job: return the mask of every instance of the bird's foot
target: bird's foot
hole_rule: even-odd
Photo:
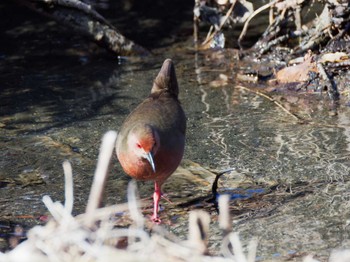
[[[160,224],[161,223],[161,219],[157,216],[153,215],[151,218],[152,222],[156,224]]]

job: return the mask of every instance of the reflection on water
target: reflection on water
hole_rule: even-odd
[[[337,232],[328,232],[328,242],[323,240],[326,228],[333,221],[342,224],[348,216],[339,209],[345,208],[340,200],[347,198],[350,148],[349,108],[340,108],[336,117],[316,115],[326,125],[298,124],[271,102],[256,94],[235,88],[234,84],[213,88],[207,84],[217,77],[218,70],[211,70],[203,56],[194,57],[190,54],[177,54],[175,60],[180,86],[180,98],[188,118],[188,131],[185,158],[193,160],[203,166],[217,170],[235,168],[235,172],[222,176],[219,182],[219,192],[232,194],[232,205],[235,209],[235,229],[241,231],[244,239],[253,236],[261,238],[259,252],[266,257],[272,254],[283,254],[289,250],[313,250],[324,249],[343,244],[337,237]],[[47,193],[54,198],[63,200],[63,175],[61,164],[64,159],[68,159],[73,163],[76,185],[76,213],[84,209],[96,161],[97,152],[102,134],[110,129],[118,130],[120,124],[127,114],[149,93],[153,80],[163,59],[159,58],[140,62],[125,62],[121,64],[115,61],[92,62],[82,65],[78,63],[69,67],[70,61],[52,69],[46,68],[39,62],[28,69],[22,64],[16,72],[5,74],[4,90],[1,94],[2,105],[0,118],[1,128],[1,165],[0,178],[4,197],[1,209],[14,217],[24,214],[42,215],[45,211],[40,199]],[[111,176],[107,185],[106,204],[125,200],[125,188],[129,178],[125,176],[114,158],[111,167]],[[181,190],[167,189],[174,199],[191,199],[210,192],[210,188],[192,182],[181,185]],[[166,203],[163,213],[171,213],[169,220],[176,224],[171,229],[177,233],[187,230],[185,220],[188,210]],[[298,244],[301,240],[308,242],[304,233],[307,228],[314,237],[322,240],[304,248]],[[140,189],[141,197],[149,196],[152,189],[152,184],[142,183]],[[198,201],[188,208],[206,207]],[[273,196],[268,194],[280,185],[279,191]],[[19,78],[18,73],[22,77],[14,86],[10,80]],[[236,187],[238,178],[246,183]],[[239,210],[238,202],[248,205]],[[292,225],[289,229],[285,227],[286,220]],[[255,219],[248,219],[251,214],[256,214]],[[339,198],[331,198],[334,191]],[[337,124],[344,127],[329,127]],[[323,212],[317,212],[321,205]],[[249,203],[244,201],[252,197]],[[213,213],[213,221],[217,215]],[[12,201],[17,203],[14,208]]]
[[[339,106],[336,116],[328,115],[326,102],[322,102],[317,105],[310,104],[307,109],[300,105],[298,114],[315,120],[308,124],[300,124],[270,101],[263,97],[243,89],[235,89],[234,84],[216,88],[209,87],[208,83],[215,78],[215,74],[210,74],[206,63],[197,56],[195,62],[198,96],[198,103],[202,104],[202,111],[194,110],[201,123],[189,141],[190,157],[197,156],[196,161],[217,170],[234,167],[236,172],[220,177],[218,189],[232,196],[232,206],[235,216],[235,228],[241,232],[243,238],[249,239],[254,234],[259,236],[259,251],[268,254],[270,258],[277,254],[281,257],[288,256],[289,251],[314,250],[321,257],[328,257],[327,249],[341,246],[350,248],[346,229],[350,215],[348,207],[350,185],[349,181],[350,165],[350,108],[345,106]],[[237,180],[247,186],[236,196]],[[260,196],[250,195],[247,190],[263,190]],[[200,151],[194,152],[192,148],[200,143]],[[307,103],[305,98],[299,100]],[[266,189],[258,186],[263,184]],[[247,210],[241,213],[237,210]],[[262,261],[267,256],[261,256]],[[191,97],[192,104],[195,98]]]
[[[338,122],[340,126],[343,126],[344,134],[344,135],[346,138],[347,147],[347,151],[349,151],[350,153],[350,118],[347,111],[342,111],[344,112],[340,112],[337,116],[338,116]]]
[[[78,214],[84,211],[95,167],[98,149],[102,135],[109,129],[117,130],[126,116],[149,93],[152,83],[164,59],[169,57],[174,59],[180,87],[180,99],[188,118],[185,158],[199,163],[191,169],[184,165],[181,170],[183,176],[172,176],[166,184],[165,189],[173,203],[162,201],[165,227],[182,238],[187,235],[187,221],[189,209],[202,208],[210,211],[212,220],[210,244],[213,253],[220,251],[217,243],[221,242],[221,233],[217,225],[217,212],[205,201],[210,195],[214,172],[230,169],[235,169],[220,177],[218,192],[232,195],[231,207],[234,230],[239,232],[244,244],[253,237],[259,238],[258,255],[261,260],[282,257],[295,252],[317,253],[321,258],[327,258],[332,248],[350,248],[349,217],[350,184],[349,180],[350,156],[350,109],[341,105],[336,116],[329,116],[324,102],[308,106],[308,101],[303,97],[288,96],[289,106],[298,108],[300,115],[313,119],[317,124],[300,124],[266,98],[243,89],[235,88],[235,71],[244,66],[227,51],[192,53],[173,46],[173,50],[155,50],[156,58],[128,59],[119,59],[105,55],[96,55],[80,41],[75,46],[71,46],[75,39],[67,41],[67,32],[59,32],[55,23],[39,20],[40,27],[25,15],[28,11],[15,6],[22,19],[6,21],[6,26],[14,26],[15,31],[2,25],[3,40],[0,44],[0,147],[0,190],[1,196],[0,235],[5,224],[7,236],[17,224],[32,226],[43,221],[39,220],[47,214],[41,199],[48,194],[55,200],[63,201],[63,178],[62,163],[66,158],[72,163],[75,183],[75,195],[74,212]],[[106,189],[105,205],[119,203],[125,201],[128,178],[122,171],[114,155],[110,168],[110,175]],[[224,74],[232,80],[221,87],[211,87],[210,82],[218,79],[218,74]],[[139,183],[141,198],[149,197],[153,189],[152,183]],[[174,31],[174,20],[180,23],[181,19],[166,19],[170,23],[164,35]],[[159,29],[149,36],[152,43],[159,41]],[[171,43],[178,38],[171,36]],[[140,39],[145,35],[136,33]],[[142,32],[143,27],[134,27]],[[0,249],[4,246],[1,240]],[[116,214],[120,217],[126,214]]]
[[[223,168],[236,167],[255,176],[263,177],[268,180],[297,181],[303,180],[322,179],[327,180],[338,175],[333,168],[335,164],[345,172],[348,172],[350,166],[349,159],[349,118],[345,116],[350,112],[348,108],[339,109],[338,123],[333,119],[325,123],[326,126],[309,124],[303,125],[297,123],[284,112],[263,97],[237,89],[232,86],[214,89],[205,84],[199,84],[198,87],[201,93],[201,102],[204,108],[202,112],[204,125],[211,146],[218,153],[209,156],[209,165]],[[201,81],[206,84],[202,76]],[[197,73],[201,70],[197,69]]]

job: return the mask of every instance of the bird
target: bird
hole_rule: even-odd
[[[153,214],[150,219],[156,223],[162,222],[158,216],[159,204],[162,193],[161,187],[168,178],[178,167],[183,157],[185,145],[186,121],[186,116],[178,98],[179,93],[179,89],[174,65],[171,59],[166,59],[153,83],[150,95],[133,110],[127,117],[120,128],[116,143],[116,151],[117,157],[123,169],[128,175],[137,180],[148,181],[154,181],[153,206]]]

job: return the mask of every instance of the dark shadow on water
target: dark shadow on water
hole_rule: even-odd
[[[77,121],[86,121],[98,115],[111,114],[118,114],[123,111],[123,106],[115,102],[119,98],[128,99],[117,94],[120,84],[119,73],[121,69],[118,65],[111,63],[101,63],[88,67],[84,66],[72,65],[69,60],[65,60],[61,58],[60,66],[55,65],[52,67],[48,64],[46,69],[41,63],[25,63],[18,65],[19,68],[11,73],[4,74],[1,78],[2,86],[2,92],[0,93],[1,107],[0,114],[1,122],[6,125],[2,128],[9,130],[16,130],[20,133],[40,132],[48,130],[54,127],[59,127]],[[104,69],[104,73],[100,71],[99,67]]]

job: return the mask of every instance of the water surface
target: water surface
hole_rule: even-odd
[[[29,227],[41,222],[40,217],[47,212],[41,200],[44,195],[49,195],[55,200],[64,200],[62,163],[66,158],[72,163],[75,182],[75,214],[84,211],[93,175],[101,138],[107,130],[118,130],[122,122],[132,109],[148,95],[154,78],[165,58],[172,58],[175,62],[180,90],[180,98],[188,119],[185,160],[181,170],[169,179],[164,188],[172,204],[163,199],[162,216],[164,226],[181,238],[186,238],[188,211],[199,208],[210,212],[212,219],[210,237],[211,253],[218,253],[221,237],[217,224],[217,213],[214,205],[206,201],[211,197],[211,184],[216,172],[233,169],[219,179],[219,193],[232,194],[231,207],[234,230],[240,232],[243,243],[247,244],[253,236],[259,239],[258,255],[260,259],[280,258],[307,253],[316,253],[323,259],[334,248],[350,247],[348,232],[349,168],[350,145],[349,108],[341,105],[336,114],[329,114],[327,98],[306,106],[308,99],[301,96],[288,103],[303,119],[311,119],[315,124],[301,124],[273,103],[259,94],[236,87],[245,83],[235,82],[235,72],[245,65],[217,52],[196,54],[191,48],[191,41],[153,50],[155,56],[141,59],[132,58],[122,59],[106,55],[81,52],[79,45],[68,49],[64,46],[67,42],[54,44],[54,49],[41,49],[42,43],[36,45],[28,39],[31,48],[15,50],[2,46],[0,65],[0,74],[2,89],[0,96],[1,105],[0,114],[1,136],[0,167],[1,221],[21,224]],[[111,166],[109,180],[106,190],[105,205],[126,201],[126,186],[129,179],[122,171],[114,155]],[[150,198],[154,186],[150,183],[139,183],[140,198]],[[220,87],[213,87],[209,84],[218,77],[221,72],[231,78],[228,84]],[[43,30],[55,31],[54,25],[47,21]],[[204,173],[213,176],[209,180],[201,177]],[[143,211],[149,215],[150,208]],[[19,34],[12,38],[18,40]],[[227,70],[229,64],[233,70]]]

